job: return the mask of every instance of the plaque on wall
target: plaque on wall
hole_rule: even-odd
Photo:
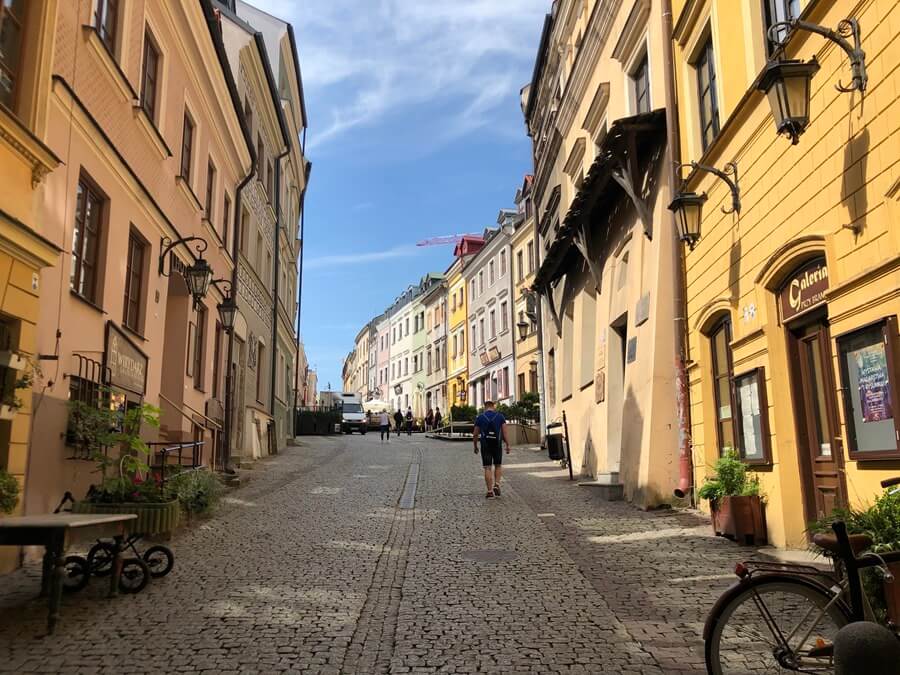
[[[650,300],[650,293],[645,293],[636,304],[635,315],[635,326],[639,326],[646,322],[649,318]]]
[[[637,337],[631,337],[628,341],[627,345],[626,358],[626,363],[630,364],[634,362],[636,358]]]
[[[148,358],[116,325],[109,321],[106,326],[104,364],[108,379],[108,384],[141,396],[145,395]]]
[[[605,401],[605,369],[601,368],[596,371],[594,380],[595,386],[595,403],[601,403]]]

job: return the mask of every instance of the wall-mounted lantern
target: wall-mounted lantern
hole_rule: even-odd
[[[225,296],[222,302],[217,304],[217,309],[223,329],[227,332],[231,332],[234,326],[237,311],[237,307],[232,292],[232,288],[231,281],[227,279],[217,279],[210,282],[211,286],[219,287],[224,284],[227,284],[227,290],[224,292]]]
[[[703,205],[707,200],[706,193],[698,194],[694,192],[687,192],[682,189],[674,197],[668,208],[674,212],[678,231],[679,239],[693,250],[701,235],[702,211]],[[724,171],[713,167],[691,162],[690,164],[678,165],[678,169],[688,165],[695,170],[713,174],[726,183],[732,194],[732,204],[730,208],[722,207],[722,212],[726,214],[735,213],[740,213],[741,208],[738,178],[738,168],[735,162],[726,163]]]
[[[529,322],[521,321],[516,324],[519,332],[520,340],[524,341],[527,337],[529,332],[530,326]]]
[[[194,241],[199,242],[195,246],[197,253],[192,264],[184,268],[182,275],[193,300],[193,305],[195,309],[199,307],[206,295],[213,277],[213,271],[208,262],[203,257],[203,253],[208,249],[208,243],[200,237],[192,236],[173,241],[166,237],[161,240],[161,252],[159,258],[159,274],[169,277],[165,264],[166,259],[171,250],[176,246]]]
[[[769,61],[757,87],[767,94],[778,133],[787,135],[795,145],[810,122],[810,81],[820,67],[814,56],[809,62],[782,59]],[[836,31],[797,19],[791,21],[774,23],[768,30],[769,40],[777,46],[780,55],[796,31],[803,30],[820,35],[842,48],[850,59],[852,78],[851,86],[846,86],[839,82],[835,86],[840,92],[865,91],[867,83],[865,64],[865,53],[862,49],[859,25],[857,19],[846,19],[840,22]],[[847,38],[853,38],[852,46]]]

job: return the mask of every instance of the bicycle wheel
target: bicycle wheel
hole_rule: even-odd
[[[64,592],[71,593],[79,591],[86,587],[89,581],[90,575],[87,561],[83,557],[75,555],[70,555],[65,557],[65,574],[62,581],[62,588]]]
[[[849,622],[842,605],[836,603],[828,607],[832,597],[811,583],[787,578],[758,577],[743,584],[731,600],[719,609],[718,617],[711,617],[712,627],[706,643],[707,670],[710,675],[762,674],[787,672],[832,673],[833,667],[830,647],[838,630]]]
[[[124,593],[133,594],[137,593],[144,589],[150,580],[150,570],[146,562],[139,558],[129,558],[123,562],[121,574],[119,578],[119,590]]]
[[[172,552],[168,547],[161,545],[154,545],[144,552],[142,557],[149,567],[151,576],[157,578],[167,575],[171,570],[174,564],[174,556]]]
[[[112,565],[115,555],[115,548],[113,544],[106,542],[98,541],[89,551],[87,558],[88,567],[93,575],[98,576],[108,576],[112,570]]]

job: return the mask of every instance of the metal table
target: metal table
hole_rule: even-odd
[[[115,552],[113,572],[110,576],[109,596],[116,596],[118,589],[118,582],[122,566],[121,545],[128,530],[128,524],[138,517],[134,514],[81,514],[61,513],[55,514],[10,517],[0,518],[0,545],[41,546],[45,548],[41,586],[41,597],[49,595],[48,634],[52,634],[58,620],[65,572],[65,553],[69,545],[79,540],[88,539],[109,538],[113,540]]]

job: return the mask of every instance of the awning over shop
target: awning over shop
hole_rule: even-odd
[[[652,238],[652,216],[647,201],[651,186],[648,178],[656,164],[665,140],[665,111],[661,109],[617,120],[611,126],[602,141],[597,155],[578,193],[573,200],[537,273],[533,286],[535,290],[547,296],[558,332],[560,328],[559,311],[569,299],[565,288],[558,308],[554,303],[553,290],[568,272],[586,265],[599,291],[602,274],[600,261],[591,259],[592,223],[601,222],[607,226],[624,196],[633,205],[641,222],[646,236]]]

